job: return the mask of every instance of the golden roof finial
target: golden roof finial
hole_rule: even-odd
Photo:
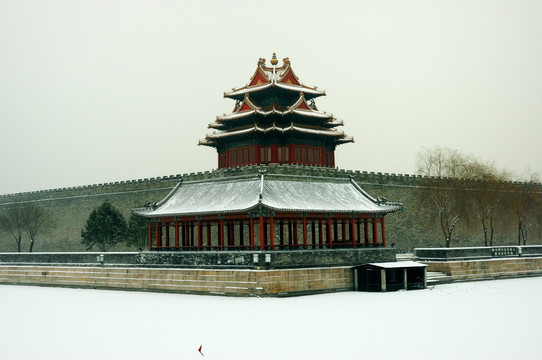
[[[270,63],[274,66],[278,64],[278,60],[276,56],[276,53],[273,53],[272,59],[271,59]]]

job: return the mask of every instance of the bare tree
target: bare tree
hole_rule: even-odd
[[[30,243],[29,252],[33,251],[35,240],[37,235],[50,229],[54,226],[55,222],[52,215],[41,206],[34,203],[18,203],[20,204],[15,204],[5,210],[0,217],[0,227],[6,232],[10,233],[14,238],[17,244],[18,252],[21,252],[21,240],[24,233],[30,238]]]
[[[16,241],[17,245],[18,252],[21,252],[21,241],[24,230],[23,218],[22,211],[22,204],[15,204],[5,209],[0,216],[0,227],[6,232],[12,235]]]
[[[518,241],[518,246],[527,244],[528,234],[530,226],[535,222],[538,215],[539,210],[537,205],[540,201],[541,194],[537,191],[540,187],[538,174],[530,173],[527,181],[514,185],[513,191],[508,191],[508,205],[516,221],[518,232],[517,243]]]
[[[505,187],[510,178],[509,172],[504,171],[498,172],[493,166],[474,161],[472,165],[474,172],[471,177],[469,196],[468,197],[470,211],[481,224],[484,236],[484,246],[493,246],[493,241],[495,229],[495,218],[504,201]]]
[[[423,196],[422,202],[426,202],[436,209],[439,223],[445,242],[445,247],[450,247],[453,233],[457,225],[466,212],[466,193],[469,183],[465,180],[470,178],[474,170],[471,159],[456,150],[437,147],[433,149],[428,149],[419,153],[417,157],[417,173],[427,177],[427,181],[429,196],[427,197]]]
[[[23,228],[25,232],[28,236],[30,240],[29,252],[32,252],[37,234],[40,233],[44,233],[51,229],[55,224],[56,222],[51,212],[46,211],[41,205],[37,205],[33,203],[28,203],[22,206]]]

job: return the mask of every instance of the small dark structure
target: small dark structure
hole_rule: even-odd
[[[354,268],[355,284],[356,290],[363,291],[381,292],[402,290],[423,289],[427,288],[426,273],[426,264],[409,261],[397,262],[373,263],[365,264]]]

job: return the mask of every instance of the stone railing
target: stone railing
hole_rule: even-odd
[[[501,258],[506,257],[529,256],[542,256],[542,246],[538,245],[531,246],[510,246],[488,247],[472,247],[450,248],[420,248],[414,249],[414,255],[418,260],[437,261],[469,260],[480,259]]]

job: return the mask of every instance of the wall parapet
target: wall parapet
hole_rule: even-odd
[[[414,249],[414,256],[421,261],[425,260],[430,261],[440,261],[486,259],[508,257],[542,256],[542,246],[538,245],[531,245],[529,246],[508,246],[486,247],[468,247],[446,248],[418,248]]]

